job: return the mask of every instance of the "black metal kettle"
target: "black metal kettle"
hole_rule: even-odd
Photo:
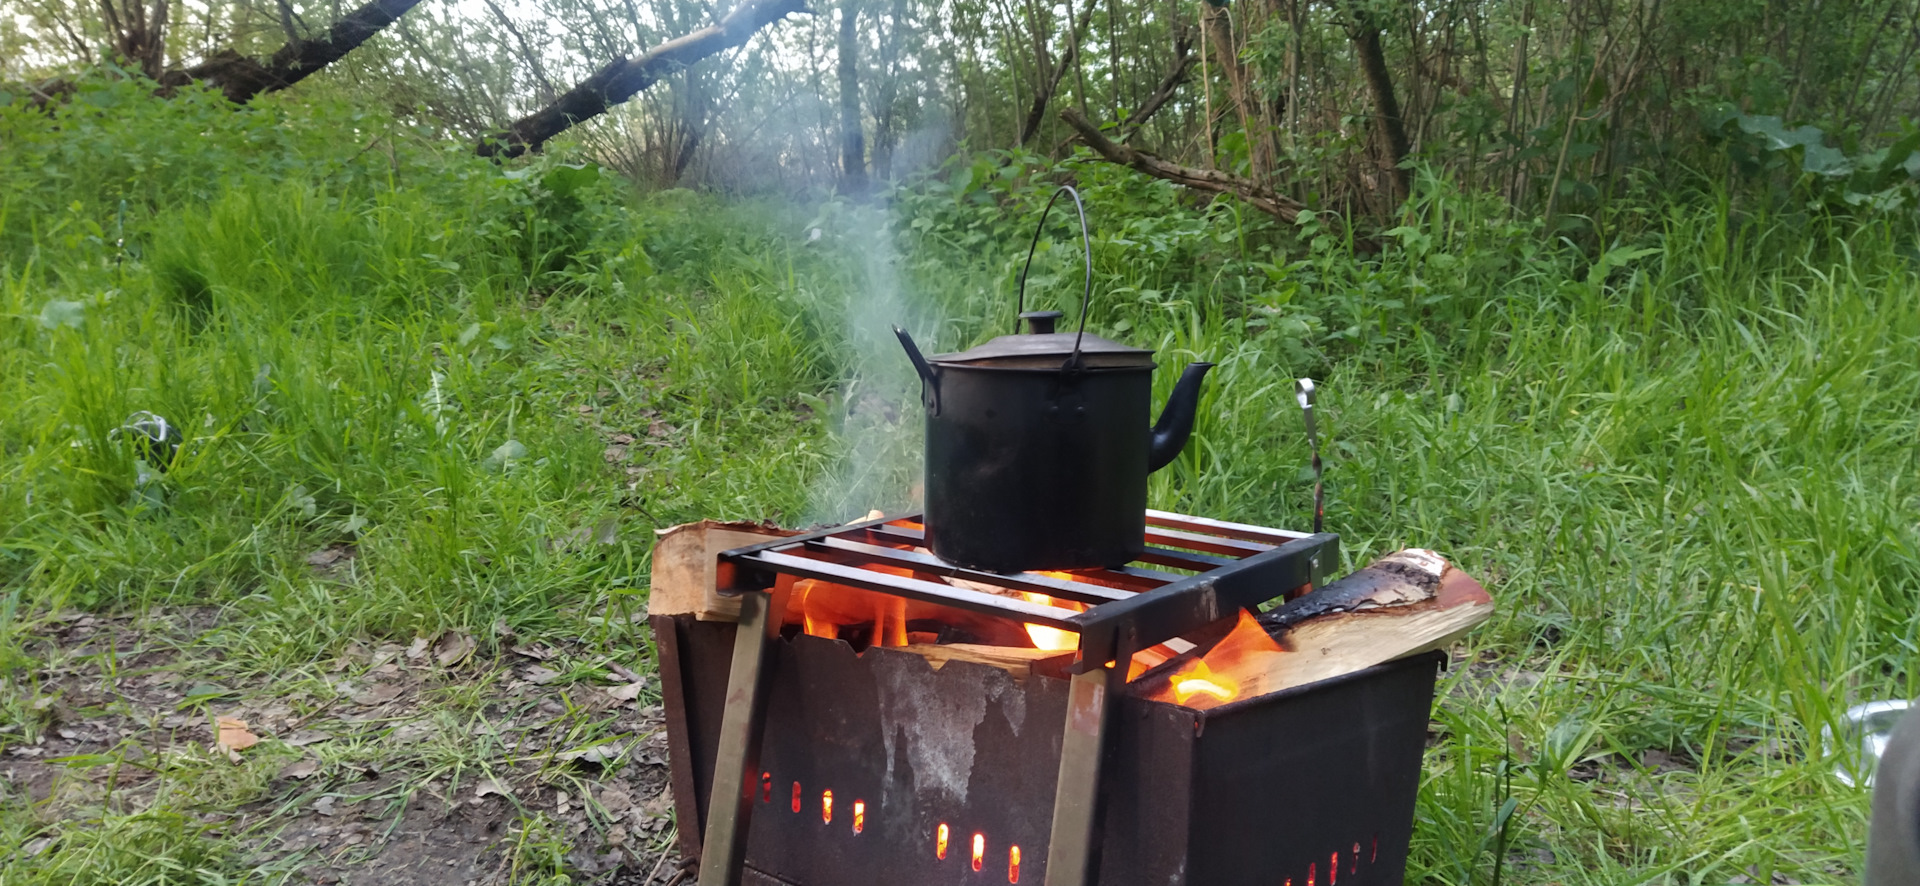
[[[1148,428],[1154,353],[1084,333],[1092,283],[1090,235],[1080,195],[1070,185],[1055,192],[1041,215],[1040,226],[1060,194],[1070,194],[1078,210],[1086,253],[1086,283],[1078,332],[1055,332],[1060,311],[1024,311],[1024,288],[1034,246],[1020,277],[1019,318],[1029,324],[1025,332],[1002,336],[964,352],[924,357],[905,329],[893,327],[920,377],[927,418],[925,448],[925,519],[928,544],[934,555],[957,565],[997,572],[1109,567],[1125,564],[1143,553],[1148,474],[1172,461],[1189,438],[1208,362],[1188,364],[1156,423]]]

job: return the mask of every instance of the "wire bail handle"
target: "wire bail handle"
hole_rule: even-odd
[[[1092,260],[1090,230],[1083,201],[1076,188],[1070,185],[1063,185],[1052,194],[1036,226],[1019,282],[1015,333],[1019,332],[1019,315],[1024,313],[1024,291],[1033,258],[1047,217],[1052,207],[1062,193],[1071,195],[1077,210],[1082,232],[1085,269],[1085,280],[1081,315],[1073,351],[1061,368],[1066,369],[1079,368],[1081,357],[1081,344],[1089,311],[1092,285]]]

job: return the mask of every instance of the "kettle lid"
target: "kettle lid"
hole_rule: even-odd
[[[1029,325],[1028,332],[1001,336],[962,352],[937,355],[931,358],[934,363],[1028,369],[1058,369],[1077,350],[1086,369],[1149,367],[1154,365],[1152,351],[1134,348],[1091,333],[1054,332],[1055,322],[1064,315],[1058,311],[1033,311],[1019,314]]]

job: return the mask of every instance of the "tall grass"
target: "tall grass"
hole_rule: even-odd
[[[1283,526],[1305,524],[1310,496],[1292,378],[1320,377],[1332,527],[1350,567],[1403,545],[1436,547],[1491,586],[1502,609],[1447,678],[1420,803],[1412,882],[1525,883],[1727,883],[1734,875],[1844,881],[1863,844],[1864,796],[1836,782],[1814,736],[1852,701],[1913,695],[1920,589],[1920,300],[1909,219],[1807,217],[1739,201],[1649,208],[1652,226],[1597,256],[1553,244],[1501,208],[1430,182],[1380,255],[1366,255],[1324,219],[1290,231],[1088,162],[1061,168],[1017,155],[890,194],[884,229],[869,209],[774,206],[673,192],[643,196],[554,160],[503,171],[375,117],[264,102],[242,112],[118,97],[114,113],[0,111],[0,125],[17,143],[0,165],[0,543],[0,664],[18,655],[19,628],[62,607],[228,606],[227,658],[207,667],[236,676],[310,664],[357,637],[409,637],[448,627],[604,635],[633,627],[587,616],[644,587],[650,529],[701,517],[805,520],[912,501],[913,394],[865,333],[881,304],[933,348],[961,347],[1007,330],[1024,228],[1058,174],[1076,174],[1095,209],[1097,292],[1089,329],[1159,351],[1162,395],[1185,360],[1216,361],[1192,445],[1151,483],[1154,505]],[[185,444],[139,484],[144,452],[118,427],[143,409],[183,427]],[[1076,284],[1072,239],[1061,235],[1036,266],[1034,298],[1066,308]],[[304,557],[331,544],[353,546],[349,569],[316,575]],[[200,139],[200,154],[160,147]]]

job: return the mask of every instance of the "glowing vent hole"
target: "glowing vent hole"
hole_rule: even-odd
[[[853,806],[853,815],[852,826],[853,832],[857,834],[862,832],[864,828],[864,821],[865,803],[861,800],[855,800]],[[1357,856],[1357,843],[1356,845],[1356,858]]]
[[[1337,882],[1338,872],[1340,868],[1340,853],[1336,850],[1330,854],[1329,877],[1329,886],[1334,886]]]
[[[937,828],[936,855],[937,858],[943,860],[947,857],[950,831],[949,826],[945,823],[940,823]]]
[[[772,781],[770,772],[763,772],[761,783],[761,802],[766,803],[770,803],[772,794]]]
[[[1361,851],[1361,846],[1357,841],[1353,846],[1351,851],[1352,853],[1349,868],[1349,873],[1357,873],[1357,867],[1359,862]]]
[[[980,833],[975,833],[972,839],[972,855],[971,866],[975,872],[983,870],[985,845],[984,836]]]
[[[1317,871],[1317,865],[1314,863],[1310,863],[1306,879],[1306,886],[1315,886]]]
[[[795,781],[792,786],[791,799],[791,812],[798,813],[802,811],[802,787],[799,781]]]
[[[1376,863],[1378,858],[1379,840],[1379,836],[1376,832],[1372,839],[1372,846],[1369,863]]]
[[[1009,850],[1008,879],[1010,883],[1018,883],[1019,881],[1021,854],[1020,848],[1016,845],[1012,845]]]
[[[821,814],[823,823],[830,824],[832,819],[833,805],[833,795],[831,789],[823,792],[821,804]]]

